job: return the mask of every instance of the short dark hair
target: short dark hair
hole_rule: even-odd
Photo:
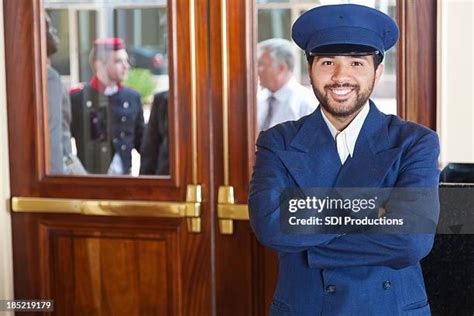
[[[57,35],[57,31],[55,27],[52,24],[51,18],[47,12],[45,12],[46,34],[47,52],[47,56],[49,57],[59,51],[59,39]]]
[[[383,60],[383,55],[379,53],[375,53],[377,54],[372,54],[373,59],[374,63],[374,69],[376,70]],[[309,65],[312,66],[313,61],[316,56],[314,55],[306,54],[306,57]]]

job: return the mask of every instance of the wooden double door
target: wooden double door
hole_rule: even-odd
[[[49,175],[47,168],[46,106],[47,102],[45,74],[44,2],[37,0],[4,0],[7,58],[8,96],[11,172],[15,298],[20,299],[54,299],[56,315],[264,315],[274,285],[266,285],[268,274],[270,283],[274,283],[275,267],[274,256],[259,246],[252,234],[247,219],[246,199],[253,156],[253,125],[254,83],[251,3],[243,1],[167,1],[169,37],[169,140],[170,176],[110,177],[95,175],[79,177]],[[230,26],[239,26],[231,31]]]
[[[170,177],[154,177],[50,176],[47,169],[46,69],[43,2],[39,0],[4,0],[10,167],[11,180],[15,299],[54,299],[55,315],[265,315],[273,293],[277,271],[276,255],[261,247],[253,236],[248,220],[247,193],[254,158],[256,85],[255,60],[255,2],[251,0],[190,0],[168,1],[170,97],[168,116],[170,133]],[[402,39],[399,45],[399,112],[406,117],[433,127],[435,108],[435,33],[436,9],[432,0],[400,1]]]

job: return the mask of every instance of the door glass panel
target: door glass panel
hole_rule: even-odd
[[[310,113],[318,103],[316,99],[310,100],[313,95],[307,70],[307,61],[303,51],[294,44],[291,39],[291,27],[298,17],[306,11],[317,6],[332,4],[353,3],[373,7],[396,19],[396,0],[321,0],[317,1],[301,0],[256,0],[257,16],[257,63],[258,83],[256,121],[257,134],[261,130],[286,120],[293,120]],[[289,40],[289,48],[292,52],[294,65],[291,77],[298,83],[306,87],[308,91],[304,91],[303,95],[309,91],[310,96],[305,97],[304,103],[317,102],[312,106],[301,106],[294,117],[286,116],[279,119],[274,117],[272,122],[266,122],[268,111],[268,98],[271,93],[267,87],[276,75],[265,75],[265,62],[267,58],[264,55],[271,43],[263,44],[267,40],[275,38]],[[384,73],[379,83],[372,93],[371,98],[382,112],[389,114],[397,114],[396,87],[396,72],[397,50],[394,46],[384,57]]]
[[[76,27],[78,35],[79,71],[79,82],[85,82],[89,80],[93,74],[89,60],[89,54],[92,48],[92,44],[96,38],[97,30],[97,11],[93,10],[77,10],[77,20]]]
[[[83,176],[87,175],[130,176],[148,175],[169,176],[168,93],[169,86],[168,65],[168,28],[167,5],[166,0],[147,0],[131,1],[127,0],[65,1],[45,0],[45,8],[50,20],[48,30],[53,36],[47,36],[48,55],[48,132],[49,146],[47,164],[48,174]]]
[[[50,10],[48,11],[52,24],[56,28],[58,37],[60,39],[57,52],[51,55],[49,59],[52,66],[61,76],[66,77],[70,77],[70,69],[69,56],[70,52],[68,42],[69,44],[69,34],[68,29],[69,21],[69,17],[66,9],[59,9],[55,10]]]

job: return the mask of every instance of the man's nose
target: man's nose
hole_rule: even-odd
[[[334,71],[332,75],[332,80],[339,83],[344,82],[345,82],[349,79],[350,75],[350,69],[348,66],[340,64],[337,64],[334,69]]]

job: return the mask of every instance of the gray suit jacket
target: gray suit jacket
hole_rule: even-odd
[[[59,73],[48,65],[48,116],[49,136],[50,174],[63,174],[63,156],[71,154],[71,134],[70,130],[71,114],[71,108],[69,96],[61,81]]]

